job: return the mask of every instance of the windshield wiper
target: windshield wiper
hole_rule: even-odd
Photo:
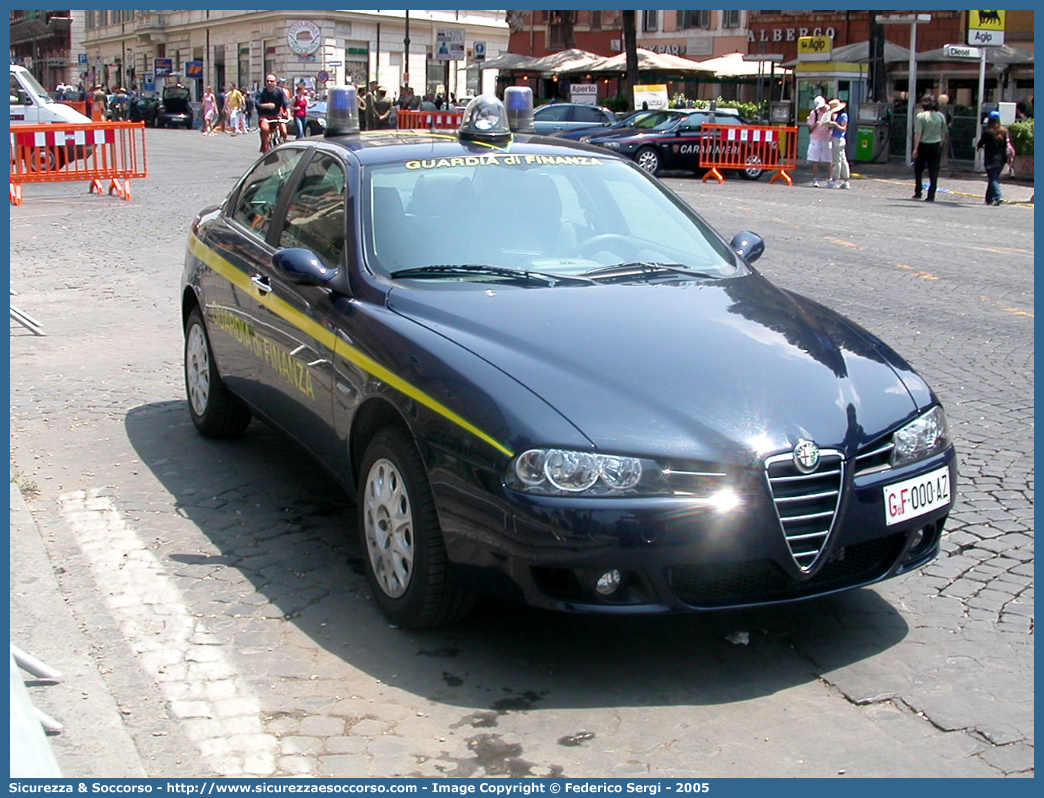
[[[590,284],[594,282],[590,278],[546,273],[542,272],[481,264],[451,264],[401,269],[390,273],[393,279],[401,278],[448,277],[473,274],[500,277],[513,280],[521,280],[538,283],[553,287],[561,283],[573,283]]]
[[[651,276],[664,273],[672,273],[689,277],[715,279],[722,275],[690,269],[681,264],[655,263],[640,261],[633,261],[616,264],[587,271],[583,275],[593,279],[638,276]]]

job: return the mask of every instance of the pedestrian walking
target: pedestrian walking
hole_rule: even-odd
[[[227,115],[226,102],[227,94],[223,87],[219,86],[219,91],[216,96],[217,106],[217,116],[215,121],[214,130],[215,134],[218,130],[224,131],[226,128],[226,113]]]
[[[244,114],[245,132],[253,132],[254,128],[253,120],[255,105],[255,93],[247,89],[243,91],[244,97]]]
[[[998,206],[1003,203],[1003,198],[1000,181],[1001,174],[1008,160],[1009,135],[1007,129],[1000,123],[1000,115],[998,111],[991,111],[988,115],[986,125],[976,146],[983,151],[983,164],[987,178],[987,187],[984,201],[988,205]]]
[[[830,114],[828,125],[831,131],[831,167],[828,188],[850,189],[850,169],[846,153],[847,142],[848,115],[845,111],[846,103],[837,98],[831,98],[828,107]]]
[[[218,115],[218,110],[216,98],[213,92],[213,88],[209,85],[206,89],[202,98],[203,124],[202,135],[215,135],[215,126]]]
[[[914,159],[915,187],[913,199],[921,199],[923,174],[927,167],[929,177],[929,188],[924,200],[928,202],[935,202],[940,162],[947,133],[947,125],[945,117],[938,109],[938,101],[934,96],[928,95],[921,100],[922,111],[917,114],[914,123],[914,134],[912,152]]]
[[[106,121],[108,117],[108,99],[106,93],[100,84],[96,84],[91,98],[92,106],[92,113],[97,116],[98,121]]]
[[[806,122],[810,131],[810,137],[807,152],[807,160],[812,164],[813,178],[813,187],[820,187],[819,176],[821,164],[826,164],[825,168],[829,174],[831,159],[830,143],[831,137],[831,128],[826,124],[829,120],[829,108],[824,96],[818,95],[813,99],[813,108],[808,115]]]
[[[292,112],[295,126],[296,138],[304,138],[306,134],[306,124],[308,104],[307,86],[302,82],[297,85],[296,93],[291,103]]]
[[[228,125],[229,131],[233,136],[247,132],[243,117],[245,102],[243,95],[235,84],[230,84],[226,99],[226,110],[228,114]]]

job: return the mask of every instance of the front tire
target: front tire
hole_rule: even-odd
[[[189,315],[185,330],[184,370],[189,410],[193,422],[199,432],[206,437],[215,438],[235,437],[243,433],[251,419],[251,414],[241,401],[230,393],[218,374],[205,326],[199,308],[195,308]]]
[[[364,455],[359,473],[361,478],[358,494],[358,525],[367,577],[378,607],[392,624],[409,628],[427,628],[451,623],[463,617],[471,608],[474,597],[459,588],[449,573],[447,556],[430,488],[421,459],[411,438],[399,428],[387,428],[375,435]]]
[[[657,151],[651,147],[643,147],[635,154],[635,160],[638,166],[650,174],[654,175],[658,173],[661,163],[661,159]]]

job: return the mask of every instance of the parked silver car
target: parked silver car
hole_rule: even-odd
[[[616,115],[606,107],[573,103],[555,103],[539,107],[534,112],[534,128],[536,133],[542,135],[550,135],[554,133],[575,128],[588,128],[598,125],[608,125],[616,120]]]

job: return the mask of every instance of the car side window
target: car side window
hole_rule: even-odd
[[[248,174],[243,183],[231,215],[233,219],[263,239],[267,237],[269,226],[281,193],[285,185],[289,180],[304,151],[299,149],[274,150]]]
[[[535,113],[540,121],[564,121],[568,118],[570,107],[566,105],[549,105],[537,110]]]
[[[331,155],[324,153],[316,153],[305,169],[301,179],[288,205],[284,224],[279,237],[280,248],[301,247],[313,251],[328,268],[340,268],[345,241],[345,172],[343,166]]]
[[[595,107],[585,107],[579,106],[574,108],[574,120],[578,121],[596,123],[601,123],[606,121],[605,117],[600,109]]]

